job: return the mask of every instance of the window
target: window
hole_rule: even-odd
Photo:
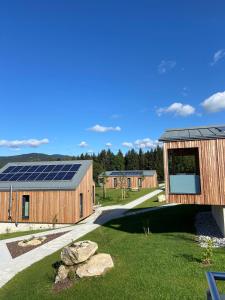
[[[83,218],[83,193],[80,193],[80,218]]]
[[[92,189],[92,201],[94,205],[95,203],[95,186],[93,186]]]
[[[182,148],[178,149],[169,149],[168,151],[169,171],[170,176],[171,175],[184,174],[192,174],[199,175],[200,171],[199,170],[199,157],[198,148]]]
[[[138,187],[141,188],[142,188],[142,178],[138,178]]]
[[[117,188],[117,178],[114,178],[114,188]]]
[[[131,178],[127,178],[127,184],[128,188],[131,188]]]
[[[22,198],[22,218],[25,219],[29,219],[29,214],[30,200],[30,196],[28,195],[23,195]]]
[[[200,194],[201,192],[200,176],[199,159],[199,153],[198,148],[181,148],[177,149],[168,149],[168,158],[169,180],[169,189],[171,194]]]

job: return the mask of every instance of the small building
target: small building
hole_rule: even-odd
[[[207,126],[177,129],[167,129],[160,139],[164,144],[164,166],[166,190],[166,198],[168,202],[176,203],[212,205],[212,213],[223,234],[225,234],[225,125],[220,126]]]
[[[74,224],[92,214],[93,208],[95,190],[93,179],[93,166],[92,161],[63,161],[37,162],[9,163],[0,170],[0,222],[4,222],[17,224],[24,223],[29,224],[33,223],[42,224]]]
[[[158,186],[157,173],[155,170],[128,170],[126,171],[107,171],[99,175],[99,179],[100,179],[105,176],[107,179],[105,184],[106,188],[120,188],[122,187],[130,189],[152,188],[156,187]]]

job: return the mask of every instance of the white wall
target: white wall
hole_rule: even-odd
[[[225,235],[225,206],[216,206],[216,205],[211,207],[212,211],[212,214],[220,230],[224,237]]]
[[[65,227],[69,225],[67,224],[55,224],[54,228],[53,225],[54,224],[41,224],[23,223],[18,223],[16,227],[15,223],[9,222],[7,223],[0,223],[0,234],[3,233],[18,232],[22,231],[37,230],[48,229]]]

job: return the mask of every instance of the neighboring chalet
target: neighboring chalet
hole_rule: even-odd
[[[212,205],[212,212],[215,219],[223,234],[225,234],[225,125],[220,126],[208,126],[179,129],[169,129],[161,136],[160,141],[164,141],[164,165],[166,189],[166,198],[168,202],[173,202],[187,204],[197,204]]]
[[[158,186],[157,173],[155,170],[129,170],[125,171],[107,171],[99,175],[99,178],[101,182],[101,178],[105,176],[107,178],[106,185],[105,183],[106,188],[120,188],[122,187],[130,189],[152,188],[156,187]]]
[[[73,224],[89,216],[93,211],[94,196],[93,167],[92,161],[87,161],[62,161],[40,162],[9,163],[0,170],[0,222],[5,222],[17,224],[22,223],[59,224]]]

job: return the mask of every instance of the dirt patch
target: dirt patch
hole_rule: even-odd
[[[59,237],[69,232],[70,231],[65,231],[67,232],[63,232],[52,234],[46,235],[46,239],[39,245],[31,246],[22,247],[18,245],[19,240],[15,241],[16,242],[11,242],[6,244],[9,251],[13,259],[36,248],[41,246],[46,243]]]
[[[64,280],[57,283],[53,285],[53,291],[54,293],[58,293],[65,289],[71,288],[73,285],[74,283],[75,282],[67,278],[65,279]]]

